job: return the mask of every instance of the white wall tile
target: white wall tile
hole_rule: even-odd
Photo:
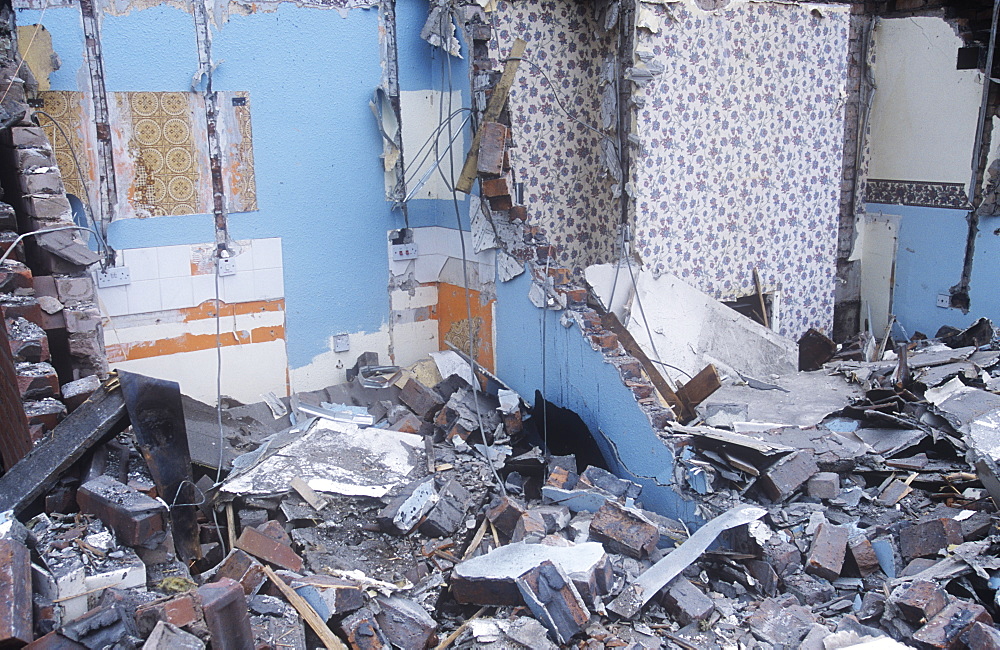
[[[255,269],[281,268],[283,265],[281,238],[267,238],[265,239],[257,239],[252,242],[254,266]]]
[[[191,247],[187,245],[180,246],[170,246],[160,247],[156,249],[159,265],[159,278],[180,277],[187,277],[191,275]]]
[[[270,300],[284,297],[283,277],[281,269],[265,269],[252,271],[253,277],[255,298],[259,300]]]
[[[228,276],[220,278],[221,284],[221,293],[223,300],[227,303],[246,302],[256,300],[254,284],[254,277],[252,272],[238,273],[234,275]]]
[[[118,286],[98,290],[97,293],[99,305],[103,314],[110,316],[119,316],[129,313],[127,290],[127,286]]]
[[[122,250],[124,264],[129,270],[131,281],[153,280],[160,278],[159,264],[156,249],[149,248]]]
[[[177,277],[158,280],[161,298],[161,309],[180,309],[194,306],[192,278]]]
[[[192,276],[191,280],[192,290],[192,301],[195,306],[207,301],[215,299],[215,277],[212,273],[211,275],[200,275]],[[221,299],[222,294],[221,277],[219,290]]]
[[[162,310],[159,280],[148,280],[146,281],[134,281],[130,284],[126,286],[128,297],[128,313],[133,314],[157,311]]]

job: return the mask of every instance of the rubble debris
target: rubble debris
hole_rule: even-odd
[[[589,619],[589,612],[579,593],[567,575],[553,562],[547,560],[516,578],[517,587],[524,601],[535,616],[553,635],[559,644],[566,644],[574,636],[582,631]]]
[[[77,492],[77,501],[82,511],[96,516],[114,531],[120,542],[130,546],[156,546],[166,534],[166,524],[167,508],[160,502],[135,489],[121,483],[106,475],[101,475],[81,485]]]
[[[711,615],[715,608],[711,599],[706,596],[704,592],[682,576],[670,582],[662,591],[660,601],[666,611],[672,616],[683,626],[688,625],[693,622],[707,619]]]
[[[17,539],[0,539],[0,648],[16,644],[25,644],[33,641],[30,555],[27,547]]]

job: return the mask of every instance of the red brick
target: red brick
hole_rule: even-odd
[[[504,533],[508,537],[512,535],[517,524],[520,519],[526,511],[525,507],[519,502],[507,496],[502,496],[498,501],[487,510],[486,516],[500,532]]]
[[[31,582],[30,553],[26,546],[15,540],[7,539],[0,539],[0,647],[17,646],[30,642],[34,639],[32,622],[33,612]]]
[[[119,541],[130,546],[141,546],[165,536],[165,520],[166,510],[160,502],[107,476],[100,476],[81,485],[77,493],[77,501],[82,511],[97,516],[105,525],[114,530]]]
[[[291,547],[293,542],[281,523],[275,520],[269,520],[263,524],[256,526],[257,530],[269,538],[281,544]]]
[[[409,433],[419,433],[422,427],[422,421],[416,416],[411,413],[407,413],[407,414],[389,427],[388,427],[389,430]]]
[[[202,610],[197,591],[192,591],[177,596],[161,599],[138,607],[135,613],[136,622],[142,636],[147,636],[160,620],[181,627],[187,626],[202,619]]]
[[[29,289],[33,287],[33,278],[30,269],[25,265],[17,261],[8,259],[4,263],[0,268],[0,292],[13,292],[19,289]]]
[[[303,560],[288,546],[275,541],[253,528],[245,528],[236,543],[237,547],[266,562],[296,572],[302,571]]]
[[[506,195],[500,195],[502,196],[490,197],[488,200],[491,210],[498,212],[509,211],[513,206],[512,196]]]
[[[594,334],[590,336],[591,343],[601,350],[605,352],[616,350],[618,347],[619,342],[616,334],[609,332],[604,333]]]
[[[662,591],[660,601],[666,611],[683,626],[708,618],[714,610],[714,605],[711,599],[701,590],[681,575],[672,581]]]
[[[487,179],[482,181],[482,194],[488,198],[507,196],[511,194],[509,187],[507,178],[499,178],[495,179]]]
[[[948,597],[947,592],[932,581],[920,580],[900,589],[892,595],[892,601],[906,621],[916,625],[923,625],[947,606]]]
[[[239,582],[247,596],[256,594],[264,584],[267,578],[262,565],[245,552],[239,549],[233,549],[223,560],[216,569],[215,579],[226,578],[235,580]]]
[[[849,532],[846,528],[822,522],[816,530],[806,563],[806,572],[832,581],[839,577],[844,563]]]
[[[558,249],[552,245],[544,245],[535,247],[536,256],[537,260],[543,263],[547,260],[555,260],[558,256]]]
[[[527,210],[526,206],[520,205],[516,205],[511,207],[508,213],[510,220],[518,222],[523,222],[527,220]]]
[[[87,646],[73,641],[59,634],[55,630],[26,645],[21,650],[87,650]]]
[[[964,539],[960,523],[950,518],[940,518],[914,525],[900,530],[899,535],[901,553],[904,559],[908,561],[917,557],[926,557],[935,555],[943,549],[950,545],[963,543]]]
[[[210,633],[212,650],[245,650],[256,647],[251,627],[246,599],[242,587],[235,581],[227,578],[223,578],[218,581],[202,585],[198,591],[201,598],[205,621]]]
[[[638,559],[649,554],[655,549],[660,537],[657,526],[641,515],[612,501],[609,501],[594,514],[590,524],[590,534],[593,539],[604,542],[607,548],[615,552],[624,554]]]
[[[983,606],[971,602],[956,600],[946,607],[913,635],[912,639],[919,648],[926,648],[955,649],[965,647],[961,640],[962,635],[977,622],[992,625],[993,620]]]
[[[808,450],[799,450],[781,459],[761,477],[762,484],[767,495],[774,501],[781,501],[789,497],[819,470],[814,460],[812,452]]]
[[[877,557],[869,540],[864,537],[860,536],[848,541],[848,549],[862,577],[866,577],[880,568]]]
[[[40,399],[47,397],[59,397],[59,381],[54,367],[45,362],[37,363],[19,362],[16,367],[18,390],[22,400]]]
[[[480,146],[478,154],[477,168],[478,174],[498,176],[503,172],[503,160],[508,128],[502,124],[494,122],[486,122],[480,128]]]
[[[400,400],[413,411],[416,415],[424,420],[429,420],[445,403],[436,392],[411,377],[400,392]]]
[[[562,570],[550,561],[546,560],[537,567],[526,572],[516,579],[517,586],[525,602],[536,618],[548,629],[561,645],[565,647],[573,636],[583,631],[589,621],[590,615],[582,598],[571,581]]]

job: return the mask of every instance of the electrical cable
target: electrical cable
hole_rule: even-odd
[[[111,251],[104,236],[98,228],[98,223],[94,216],[92,206],[87,193],[87,184],[84,178],[79,160],[72,142],[61,125],[52,116],[46,112],[35,108],[34,112],[47,118],[56,127],[66,144],[73,159],[81,189],[84,195],[81,199],[84,205],[86,211],[86,215],[97,234],[98,243],[102,246],[106,257]],[[102,269],[107,269],[107,256],[102,263]],[[103,227],[103,218],[100,223]]]
[[[404,168],[404,173],[410,171],[415,164],[418,169],[422,166],[430,154],[430,150],[426,153],[424,151],[432,142],[435,137],[440,137],[440,132],[447,126],[443,123],[440,123],[425,140],[413,158]],[[472,117],[470,108],[462,107],[451,113],[447,119],[452,119],[458,115],[466,111],[470,112],[470,118]],[[422,154],[423,152],[425,157],[418,162],[415,159]]]
[[[60,231],[71,230],[82,230],[92,234],[96,235],[95,231],[87,227],[75,225],[69,225],[33,231],[21,234],[10,244],[7,249],[0,257],[0,264],[7,260],[17,245],[27,237],[42,234]]]
[[[459,235],[462,258],[463,285],[469,329],[469,358],[474,362],[476,358],[476,328],[472,319],[471,300],[468,271],[468,259],[464,233],[462,228],[461,215],[454,178],[455,174],[454,156],[449,156],[449,167],[451,178],[451,182],[444,178],[444,173],[439,164],[437,168],[451,193]],[[479,428],[487,451],[486,456],[487,462],[501,492],[506,493],[505,486],[499,475],[492,458],[492,444],[489,439],[488,434],[484,429],[479,401],[479,382],[474,363],[470,363],[470,369],[472,373],[472,382],[473,399]],[[447,66],[448,100],[450,104],[453,93],[453,85],[450,56],[446,52],[447,60]],[[449,117],[447,124],[449,141],[452,141],[452,121]],[[445,20],[446,12],[442,12],[442,27]],[[435,152],[437,145],[437,140],[435,140]]]
[[[548,405],[547,380],[547,331],[548,303],[549,299],[548,290],[549,267],[550,263],[550,256],[546,256],[544,295],[543,296],[544,304],[541,311],[542,325],[542,388],[543,408],[542,412],[543,430],[543,444],[545,448],[545,459],[551,457],[547,441],[548,437],[547,419]]]
[[[415,193],[419,191],[426,183],[435,170],[440,170],[440,164],[445,156],[449,155],[453,150],[455,141],[461,134],[460,130],[449,143],[441,157],[436,159],[433,164],[424,174],[413,188],[408,194],[403,202],[409,201]],[[459,128],[463,130],[470,121],[471,116],[464,120]],[[433,150],[428,150],[428,154],[424,158],[425,161],[427,157]],[[424,161],[419,164],[422,166]]]

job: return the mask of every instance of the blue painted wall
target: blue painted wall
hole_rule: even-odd
[[[542,357],[546,358],[546,398],[555,405],[573,410],[586,422],[616,474],[639,483],[644,487],[640,499],[645,507],[693,525],[702,523],[694,514],[694,502],[683,500],[672,486],[674,462],[672,452],[658,437],[630,391],[622,382],[617,369],[605,361],[601,353],[594,350],[576,326],[565,328],[559,322],[560,312],[535,308],[527,297],[531,281],[526,273],[509,282],[498,283],[496,320],[497,374],[524,398],[533,399],[534,391],[542,389]],[[615,450],[607,441],[614,440]]]
[[[901,215],[893,301],[893,312],[908,336],[918,331],[932,337],[943,324],[961,328],[969,325],[982,315],[1000,322],[1000,296],[993,290],[998,279],[995,264],[999,238],[981,228],[976,246],[971,287],[971,309],[968,315],[957,309],[936,307],[937,294],[949,294],[949,289],[960,281],[965,254],[968,228],[965,210],[896,205],[867,204],[866,208],[869,214]]]
[[[235,239],[282,237],[284,256],[288,354],[290,367],[302,367],[328,348],[329,336],[343,332],[377,331],[388,319],[388,272],[386,258],[386,231],[403,226],[403,217],[385,202],[381,162],[382,142],[367,103],[381,80],[378,10],[351,10],[345,19],[337,12],[282,3],[273,11],[233,16],[214,32],[213,57],[218,64],[214,81],[216,90],[250,92],[257,191],[259,211],[229,216],[230,233]],[[107,91],[189,91],[198,66],[194,21],[189,13],[165,4],[119,16],[105,15],[101,23]],[[401,88],[408,90],[454,87],[462,89],[468,106],[468,59],[451,59],[418,38],[429,8],[426,0],[399,3],[398,26]],[[110,226],[109,241],[117,249],[210,242],[214,240],[214,223],[211,214],[120,220]],[[87,82],[81,21],[78,8],[52,8],[43,16],[63,65],[51,78],[53,90],[82,90]],[[411,224],[456,227],[455,210],[451,200],[412,201]],[[19,11],[18,24],[38,23],[40,11]],[[462,195],[458,206],[464,218],[468,213],[468,198]]]

